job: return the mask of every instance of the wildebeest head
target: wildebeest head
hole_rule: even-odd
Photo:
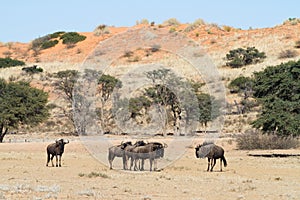
[[[132,144],[132,142],[130,141],[126,142],[121,142],[121,149],[125,149],[127,146],[131,146]]]
[[[160,143],[154,143],[153,148],[153,149],[151,150],[156,151],[156,156],[155,157],[157,158],[164,157],[164,151],[165,145],[164,145]]]
[[[205,158],[209,153],[213,147],[214,146],[216,146],[212,143],[204,143],[201,145],[199,145],[195,147],[195,153],[197,158]]]
[[[143,146],[147,144],[142,140],[138,141],[136,141],[135,146]]]
[[[69,143],[69,140],[60,139],[55,141],[57,145],[64,145]]]

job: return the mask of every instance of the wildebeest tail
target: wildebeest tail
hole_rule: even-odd
[[[227,162],[224,156],[221,157],[223,158],[221,158],[224,164],[224,168],[225,167],[227,166]]]

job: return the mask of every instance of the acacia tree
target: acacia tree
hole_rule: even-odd
[[[98,78],[98,85],[99,90],[98,90],[100,97],[101,102],[101,106],[99,109],[99,113],[102,129],[103,131],[105,128],[105,121],[103,120],[113,118],[112,113],[110,110],[108,112],[110,116],[103,116],[106,114],[104,114],[106,110],[104,109],[105,105],[105,104],[111,96],[114,90],[114,89],[118,89],[122,87],[122,82],[118,79],[110,75],[104,74]]]
[[[65,116],[71,121],[75,131],[76,129],[76,125],[74,119],[74,115],[72,107],[73,103],[74,103],[73,92],[75,85],[79,77],[79,72],[76,70],[63,70],[65,71],[60,71],[55,74],[55,76],[58,80],[54,83],[55,87],[63,92],[65,100],[69,103],[68,104],[66,108],[62,107],[60,107],[63,111]]]
[[[300,61],[300,60],[296,62],[292,61],[280,65],[267,67],[264,71],[255,73],[254,78],[254,83],[253,87],[254,91],[254,95],[262,104],[262,111],[257,120],[253,122],[253,127],[261,129],[265,133],[274,133],[280,136],[299,136],[300,134]]]
[[[46,105],[48,101],[48,93],[45,92],[36,88],[30,87],[29,83],[23,82],[7,82],[3,79],[0,79],[0,142],[3,142],[3,137],[7,134],[9,129],[12,128],[17,129],[19,125],[23,125],[34,126],[44,121],[49,117],[49,113],[48,109]]]

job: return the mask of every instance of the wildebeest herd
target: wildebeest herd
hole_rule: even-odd
[[[113,168],[112,164],[115,157],[121,157],[123,162],[123,170],[131,170],[138,171],[136,170],[144,171],[144,166],[145,160],[149,160],[150,166],[150,171],[152,171],[153,164],[154,166],[153,170],[156,171],[157,169],[157,159],[164,157],[164,149],[168,147],[166,143],[152,142],[145,142],[141,140],[134,143],[134,145],[131,141],[123,142],[119,145],[111,146],[108,150],[108,158],[110,169],[114,169]],[[208,166],[207,171],[213,171],[217,159],[220,159],[220,171],[222,171],[222,161],[225,167],[227,166],[227,162],[224,155],[224,149],[221,147],[209,142],[205,142],[195,147],[195,153],[197,158],[208,158]],[[55,141],[55,143],[49,144],[47,147],[47,166],[51,159],[52,167],[54,167],[53,161],[54,155],[56,158],[56,167],[61,167],[61,158],[64,151],[64,146],[69,143],[69,140],[60,139]],[[130,160],[129,166],[128,168],[128,163]]]
[[[138,141],[133,144],[130,140],[129,142],[123,142],[119,145],[113,146],[109,148],[108,157],[109,162],[110,166],[110,169],[112,169],[112,163],[115,157],[122,157],[123,161],[123,169],[126,170],[132,170],[132,166],[135,171],[139,170],[143,171],[144,169],[144,161],[148,159],[149,159],[150,165],[150,171],[152,171],[152,167],[154,163],[154,170],[157,170],[157,159],[162,158],[164,155],[164,149],[167,148],[167,144],[163,144],[158,142],[150,142],[146,143],[143,141]],[[127,162],[130,161],[130,164],[129,169]]]

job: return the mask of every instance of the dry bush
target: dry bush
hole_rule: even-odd
[[[200,26],[202,25],[206,25],[205,24],[204,20],[200,19],[195,20],[192,24],[191,24],[187,26],[184,30],[185,32],[189,32],[194,30]]]
[[[163,25],[170,26],[177,26],[181,24],[176,18],[171,18],[163,22]]]
[[[285,51],[281,51],[279,54],[278,58],[280,59],[289,58],[293,58],[297,56],[298,55],[297,51],[293,50],[283,50]]]
[[[100,36],[105,34],[109,34],[110,32],[110,31],[108,26],[104,24],[100,24],[102,25],[97,26],[93,32],[95,36]]]
[[[300,40],[299,40],[295,42],[295,48],[300,48]]]
[[[247,132],[237,136],[236,141],[237,139],[237,145],[238,149],[244,150],[263,149],[287,149],[296,148],[299,146],[299,142],[297,138],[291,137],[281,137],[274,134],[262,134],[261,132],[257,131],[249,131]]]

